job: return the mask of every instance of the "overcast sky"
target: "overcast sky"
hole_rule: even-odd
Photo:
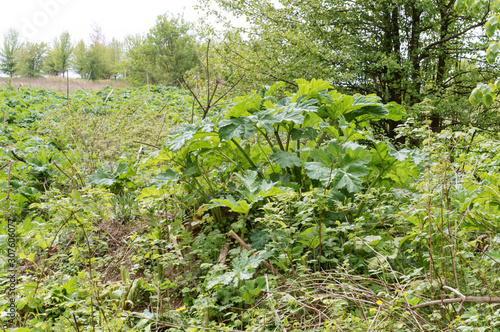
[[[173,13],[184,13],[184,19],[194,22],[199,18],[193,7],[197,0],[63,0],[2,0],[0,12],[0,40],[3,40],[3,34],[10,28],[15,28],[20,32],[22,41],[43,42],[50,42],[64,31],[68,31],[74,42],[83,39],[88,43],[92,25],[96,24],[100,27],[108,42],[114,37],[121,40],[129,34],[145,34],[154,25],[157,16],[168,12]]]

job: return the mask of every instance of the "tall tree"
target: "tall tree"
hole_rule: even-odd
[[[92,31],[90,35],[91,43],[87,51],[85,56],[86,60],[86,66],[87,78],[92,80],[96,80],[104,78],[108,78],[110,76],[109,59],[107,56],[106,40],[104,35],[100,27],[94,24]]]
[[[82,39],[75,47],[73,53],[73,66],[76,72],[84,78],[92,80],[97,80],[110,77],[111,75],[110,60],[109,51],[106,44],[105,38],[99,26],[93,26],[90,36],[91,44],[87,47]]]
[[[198,61],[196,53],[194,36],[192,34],[192,25],[180,16],[175,17],[164,14],[158,17],[155,26],[151,28],[146,38],[138,37],[129,38],[127,52],[127,60],[129,67],[128,72],[136,82],[144,83],[148,80],[153,83],[177,84],[177,80],[182,77],[184,73],[197,65]]]
[[[462,70],[459,64],[485,46],[477,28],[485,23],[488,11],[488,5],[475,13],[458,14],[453,7],[455,0],[331,0],[327,1],[315,0],[201,0],[207,10],[224,19],[214,8],[220,8],[247,21],[247,27],[237,29],[240,33],[238,45],[231,42],[235,39],[234,29],[230,31],[228,39],[221,42],[219,51],[242,72],[246,72],[263,82],[282,80],[292,83],[295,78],[324,78],[340,89],[364,94],[375,93],[386,102],[392,101],[412,105],[423,100],[424,95],[447,92],[460,93],[464,91],[457,82],[463,82],[460,78],[467,74],[468,70]],[[474,69],[490,76],[494,74],[489,67],[479,66]],[[442,122],[439,118],[435,126]]]
[[[123,44],[114,37],[107,47],[108,58],[109,68],[109,75],[116,79],[122,71],[123,63],[122,64],[123,52]]]
[[[19,39],[19,31],[12,29],[10,29],[5,33],[2,47],[0,50],[0,71],[8,75],[10,79],[8,84],[10,84],[12,78],[16,71],[17,65],[17,56],[21,46]]]
[[[56,75],[62,74],[64,78],[65,72],[70,68],[70,58],[72,54],[73,50],[70,34],[67,32],[63,32],[59,37],[54,40],[51,50],[49,52],[45,62],[46,70],[49,74]]]
[[[41,76],[43,71],[44,62],[44,58],[46,54],[47,50],[47,45],[44,43],[40,43],[26,42],[22,47],[19,53],[17,68],[17,72],[22,76],[28,77],[32,78]]]
[[[72,60],[72,66],[76,73],[78,74],[82,77],[86,77],[86,53],[87,51],[85,43],[82,39],[76,45],[73,51]]]

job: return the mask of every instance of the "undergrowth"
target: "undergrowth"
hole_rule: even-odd
[[[76,92],[70,98],[43,90],[0,90],[0,106],[5,112],[0,139],[2,250],[8,252],[7,221],[16,223],[16,263],[17,275],[15,320],[9,320],[7,290],[10,285],[7,255],[2,256],[2,315],[4,327],[19,331],[315,331],[495,331],[500,325],[498,268],[500,259],[499,212],[498,138],[476,130],[431,132],[427,123],[416,124],[399,104],[382,104],[377,97],[339,94],[327,82],[297,80],[298,91],[288,91],[282,82],[234,100],[225,107],[212,110],[205,119],[193,112],[193,100],[176,88],[126,89],[107,88],[96,92]],[[379,128],[392,119],[405,121],[398,134],[408,143],[398,145],[372,131],[373,122]]]

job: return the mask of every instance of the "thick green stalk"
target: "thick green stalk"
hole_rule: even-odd
[[[289,152],[289,146],[291,135],[292,129],[293,131],[294,126],[293,122],[292,122],[288,131],[287,135],[287,139],[285,151]]]
[[[243,155],[248,162],[249,162],[252,167],[257,168],[257,167],[250,157],[248,155],[246,152],[233,137],[231,140],[233,143]]]

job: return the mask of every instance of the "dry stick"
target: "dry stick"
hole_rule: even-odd
[[[67,70],[67,76],[66,74],[67,78],[67,98],[68,106],[70,105],[69,90],[69,70]]]
[[[265,274],[266,284],[267,293],[267,297],[270,301],[271,295],[270,297],[270,292],[268,278],[267,274]],[[271,305],[272,308],[274,312],[277,322],[280,325],[282,325],[282,323],[278,314],[278,313],[274,307],[274,305]],[[286,329],[283,325],[283,331],[286,332],[288,331]]]
[[[455,303],[459,302],[468,303],[489,303],[487,304],[496,303],[500,303],[500,297],[483,297],[467,296],[463,297],[465,298],[460,298],[446,299],[436,300],[412,306],[409,308],[414,309],[429,306],[448,303]]]
[[[175,236],[171,236],[171,240],[176,252],[179,257],[179,260],[184,260],[181,250],[180,250]]]
[[[12,150],[11,149],[11,153],[14,157],[16,159],[24,163],[26,163],[26,160],[24,158],[20,157]]]
[[[143,145],[141,145],[139,150],[138,153],[137,157],[137,161],[139,161],[140,157],[143,147]]]
[[[258,256],[258,254],[254,253],[249,245],[244,242],[232,229],[229,233],[233,238],[239,242],[241,246],[253,254]],[[270,265],[267,261],[263,260],[262,262],[276,277],[276,275],[280,275],[279,272],[274,269],[271,264]],[[282,276],[280,277],[283,279],[284,279]]]
[[[14,162],[10,162],[9,165],[8,173],[7,184],[7,192],[6,201],[7,211],[9,211],[10,193],[10,189],[11,173],[11,169]]]
[[[218,102],[223,98],[236,87],[245,76],[245,74],[243,74],[240,78],[232,87],[225,92],[224,92],[222,96],[217,99],[211,106],[212,107],[216,105],[217,105]]]
[[[79,325],[78,323],[75,315],[73,311],[72,315],[75,322],[75,326],[77,330],[77,332],[80,332]]]
[[[206,108],[203,115],[202,119],[204,119],[209,110],[210,106],[210,100],[211,102],[210,93],[210,81],[209,62],[209,55],[210,39],[209,39],[207,44],[206,55],[206,66],[205,70],[207,82],[207,101]]]
[[[195,100],[198,104],[201,109],[204,110],[204,106],[203,105],[197,97],[197,96],[193,91],[189,85],[187,83],[183,77],[177,81],[182,84],[180,85],[186,86],[186,87],[190,92],[192,96],[193,96]]]
[[[0,171],[4,169],[5,167],[9,166],[11,162],[10,161],[8,162],[2,166],[0,166]]]
[[[161,150],[161,147],[160,147],[156,145],[140,141],[135,141],[135,140],[131,142],[135,143],[142,144],[153,147],[157,149]]]
[[[106,103],[109,97],[110,97],[114,90],[114,87],[107,96],[104,102],[105,103]]]
[[[227,242],[223,244],[222,249],[219,256],[217,263],[220,264],[225,265],[226,261],[226,258],[228,254],[229,250],[229,243]]]
[[[57,165],[56,161],[53,161],[52,164],[62,173],[70,180],[71,183],[72,180],[76,180],[78,185],[78,183],[77,179],[74,179],[76,178],[70,176],[62,169]]]
[[[443,288],[451,291],[458,295],[461,299],[464,299],[465,297],[464,295],[459,292],[459,291],[448,286],[443,286]],[[460,304],[458,311],[459,312],[460,312],[463,306],[463,300]]]

